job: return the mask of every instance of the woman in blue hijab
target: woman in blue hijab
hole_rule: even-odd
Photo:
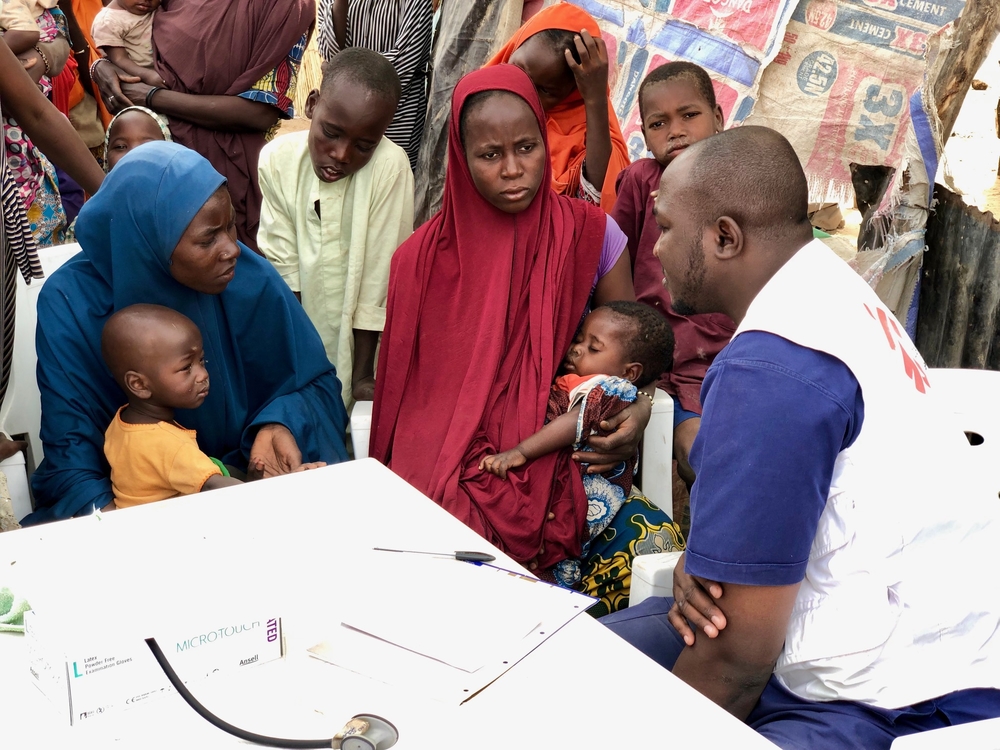
[[[136,303],[161,304],[188,316],[201,330],[212,388],[201,408],[176,411],[176,421],[197,433],[201,450],[243,470],[249,465],[264,476],[287,473],[305,461],[339,462],[347,459],[344,440],[347,417],[341,397],[341,386],[316,330],[289,289],[267,261],[236,241],[233,207],[223,177],[200,155],[175,143],[153,142],[139,147],[123,157],[79,215],[77,235],[83,251],[54,273],[38,297],[37,370],[42,406],[41,436],[46,456],[31,480],[37,509],[22,522],[26,525],[88,513],[113,501],[109,468],[103,452],[104,433],[125,398],[102,359],[100,343],[104,323],[113,312]]]

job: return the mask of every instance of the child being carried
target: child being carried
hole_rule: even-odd
[[[153,68],[152,30],[153,18],[162,0],[111,0],[95,17],[91,30],[94,42],[106,55],[109,60],[128,74],[139,77],[143,83],[156,87],[164,87],[165,83]]]
[[[507,472],[549,453],[564,449],[590,451],[585,441],[593,434],[602,434],[599,425],[635,401],[639,391],[671,368],[674,342],[672,332],[664,316],[646,304],[618,301],[598,307],[586,317],[560,368],[565,374],[556,378],[550,390],[545,426],[512,449],[483,458],[478,467],[506,480]],[[590,541],[603,532],[630,495],[637,462],[637,455],[602,474],[583,474],[584,489],[588,498],[587,539],[584,543],[582,558],[586,558]],[[559,584],[572,588],[580,579],[580,559],[567,559],[556,564],[552,572]]]
[[[238,479],[230,477],[221,462],[210,458],[198,448],[195,431],[186,429],[174,421],[174,409],[197,409],[209,394],[209,379],[200,331],[189,318],[169,308],[157,305],[137,304],[122,309],[108,319],[102,334],[102,357],[128,398],[128,404],[120,408],[105,435],[105,453],[111,468],[111,478],[116,508],[128,507],[240,483]]]

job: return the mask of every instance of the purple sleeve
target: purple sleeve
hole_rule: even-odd
[[[627,237],[612,217],[608,216],[600,258],[594,285],[614,267],[627,246]]]
[[[697,478],[691,494],[691,523],[685,568],[688,573],[720,582],[748,585],[792,585],[804,579],[808,557],[828,495],[837,455],[855,440],[861,428],[864,410],[860,386],[846,365],[828,354],[801,347],[773,334],[753,331],[739,335],[717,358],[704,380],[702,424],[690,456]]]

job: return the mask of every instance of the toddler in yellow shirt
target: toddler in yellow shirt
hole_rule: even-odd
[[[195,431],[186,429],[174,422],[174,409],[197,409],[209,394],[209,376],[205,364],[202,337],[196,325],[187,317],[171,309],[156,305],[138,304],[124,308],[110,317],[104,327],[101,344],[103,358],[128,399],[128,404],[120,408],[106,432],[104,451],[111,468],[111,477],[116,508],[128,507],[242,483],[230,476],[221,463],[209,457],[198,448]]]

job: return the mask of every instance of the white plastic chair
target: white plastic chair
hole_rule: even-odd
[[[8,435],[25,435],[29,445],[30,465],[19,454],[4,461],[0,467],[7,476],[16,518],[20,519],[32,511],[27,480],[29,470],[40,463],[43,457],[43,449],[39,434],[41,414],[40,397],[36,379],[37,356],[35,350],[36,309],[38,296],[45,279],[36,279],[28,286],[18,272],[17,279],[15,333],[10,377],[6,394],[0,407],[0,430]],[[79,245],[74,243],[39,250],[39,256],[46,279],[66,261],[80,251]]]
[[[891,745],[891,750],[951,750],[956,747],[965,750],[1000,750],[1000,718],[994,718],[912,734],[895,739]]]
[[[956,419],[959,427],[969,435],[977,452],[988,453],[995,458],[1000,458],[1000,372],[988,370],[960,369],[940,369],[930,369],[928,375],[931,385],[930,393],[944,410]],[[977,443],[976,435],[982,438],[982,443]]]
[[[672,472],[673,400],[665,391],[657,390],[650,419],[643,436],[642,470],[644,495],[652,502],[667,513],[672,515]],[[355,459],[368,457],[372,409],[372,402],[359,401],[355,403],[351,416],[351,431]]]

